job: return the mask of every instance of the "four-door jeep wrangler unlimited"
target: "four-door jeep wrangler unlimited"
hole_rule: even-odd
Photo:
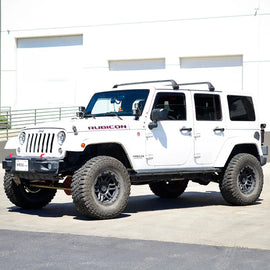
[[[216,91],[210,82],[183,84],[178,84],[172,80],[164,80],[122,84],[116,85],[109,91],[95,93],[86,108],[81,107],[76,117],[70,120],[48,123],[23,129],[18,137],[7,141],[6,149],[16,149],[16,155],[11,155],[3,161],[3,167],[6,171],[4,182],[5,193],[11,202],[22,208],[40,208],[48,204],[54,197],[57,189],[63,189],[67,194],[71,194],[76,207],[83,215],[99,219],[106,219],[118,216],[126,207],[129,197],[131,184],[149,184],[153,193],[162,198],[176,198],[184,192],[190,180],[206,186],[210,181],[218,182],[222,196],[231,205],[246,205],[254,203],[260,195],[263,185],[263,172],[261,166],[265,164],[268,147],[263,145],[264,131],[265,125],[259,123],[252,96],[248,95]],[[198,90],[206,86],[208,90]],[[186,89],[191,87],[197,90]]]

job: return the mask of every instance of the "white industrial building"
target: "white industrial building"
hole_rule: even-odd
[[[149,0],[1,0],[1,93],[0,106],[10,106],[14,109],[38,108],[77,105],[87,105],[89,98],[95,90],[108,89],[117,83],[146,80],[173,79],[180,83],[199,81],[211,81],[217,90],[231,90],[255,93],[259,102],[262,121],[267,123],[270,131],[270,108],[269,104],[270,86],[270,0],[169,0],[163,1]]]

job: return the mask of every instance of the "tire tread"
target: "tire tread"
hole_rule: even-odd
[[[128,173],[126,169],[122,163],[116,159],[108,156],[98,156],[91,159],[84,164],[80,169],[75,172],[71,186],[72,190],[72,195],[73,201],[77,209],[82,215],[93,218],[100,219],[104,219],[113,218],[119,215],[125,208],[128,202],[129,197],[130,193],[130,187],[131,185]],[[117,207],[109,212],[99,207],[89,193],[88,186],[89,179],[93,179],[96,171],[100,168],[101,164],[110,162],[117,170],[121,171],[124,179],[125,179],[124,184],[125,194],[123,194],[123,199],[121,203],[121,206]]]
[[[263,184],[263,174],[261,166],[257,158],[250,154],[245,153],[241,153],[234,156],[229,163],[226,169],[222,180],[219,185],[221,193],[223,197],[227,202],[231,204],[240,206],[247,205],[254,203],[258,198],[262,190]],[[257,182],[257,188],[256,193],[252,194],[249,196],[244,196],[239,190],[237,186],[237,176],[243,164],[252,164],[254,168],[256,168],[258,176]]]

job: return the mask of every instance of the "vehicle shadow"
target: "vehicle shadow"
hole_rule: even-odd
[[[68,203],[53,203],[53,202],[43,208],[39,209],[23,209],[16,206],[9,207],[8,210],[9,212],[18,213],[29,215],[36,215],[42,217],[49,217],[54,218],[66,216],[78,216],[78,212],[72,202]],[[82,216],[79,218],[83,219],[87,219]]]
[[[132,213],[150,211],[156,211],[174,209],[194,208],[210,206],[217,205],[228,205],[221,196],[220,192],[212,191],[206,192],[186,192],[178,198],[174,199],[163,199],[158,197],[154,195],[134,196],[130,198],[129,202],[126,209],[125,209],[124,213]]]
[[[233,207],[226,203],[219,192],[213,191],[209,191],[205,192],[186,192],[178,198],[174,199],[162,199],[152,194],[148,195],[130,196],[128,204],[126,208],[123,212],[117,219],[125,218],[135,213],[142,212],[155,211],[159,211],[173,209],[197,208],[201,207],[214,206],[224,206]],[[54,218],[66,216],[71,216],[78,220],[83,220],[88,221],[92,219],[85,217],[78,212],[72,202],[66,203],[51,203],[45,207],[41,209],[32,210],[28,209],[22,209],[18,207],[14,206],[8,208],[9,212],[25,214],[26,215],[36,215],[40,217],[49,217]],[[262,200],[258,200],[255,204],[260,204]]]

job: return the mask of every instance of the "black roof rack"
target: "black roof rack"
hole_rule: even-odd
[[[133,85],[139,84],[156,83],[170,82],[172,85],[173,89],[177,90],[178,88],[179,90],[179,84],[178,84],[173,80],[158,80],[156,81],[145,81],[139,82],[129,83],[117,84],[112,87],[115,88],[116,88],[120,86]]]
[[[208,86],[209,91],[215,91],[215,87],[209,82],[196,82],[194,83],[188,83],[178,84],[178,86],[193,85],[207,84]]]
[[[153,81],[147,81],[137,82],[129,83],[117,84],[112,87],[115,88],[116,88],[120,86],[133,85],[142,84],[159,83],[170,82],[174,90],[178,90],[179,88],[179,86],[194,85],[207,84],[209,91],[214,91],[215,89],[215,87],[209,82],[198,82],[188,83],[178,84],[173,80],[157,80]]]

